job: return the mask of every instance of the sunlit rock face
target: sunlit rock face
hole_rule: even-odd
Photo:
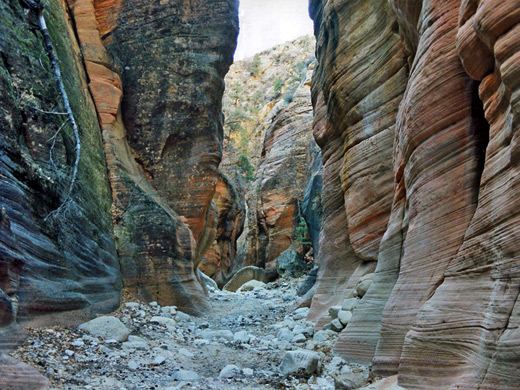
[[[94,104],[88,90],[78,45],[64,6],[60,1],[47,1],[44,13],[60,64],[71,107],[81,132],[81,157],[78,169],[78,176],[69,200],[65,196],[75,158],[75,142],[64,111],[62,101],[40,34],[34,31],[36,20],[34,15],[25,15],[18,0],[0,2],[0,279],[0,328],[16,320],[20,323],[36,325],[60,322],[74,323],[90,317],[96,312],[108,312],[118,307],[121,290],[121,281],[110,217],[110,188],[108,183],[100,133]],[[11,329],[0,335],[0,348],[9,343],[14,334]]]
[[[112,212],[125,289],[144,300],[156,300],[162,304],[174,304],[195,315],[209,308],[204,296],[204,290],[196,276],[195,269],[217,233],[217,208],[212,200],[217,182],[217,167],[220,161],[222,144],[221,99],[224,87],[223,78],[231,61],[237,34],[236,1],[202,2],[173,2],[144,5],[137,2],[118,2],[78,0],[72,6],[90,78],[90,88],[94,97],[103,129],[104,143],[114,200]]]
[[[244,199],[244,188],[237,182],[223,172],[219,170],[219,178],[216,187],[214,199],[218,214],[217,229],[215,240],[204,256],[199,266],[199,269],[214,280],[221,289],[227,283],[238,266],[236,261],[237,257],[237,243],[238,237],[242,234],[246,215]]]
[[[229,265],[234,260],[235,267],[250,265],[269,268],[269,278],[276,277],[276,257],[290,247],[303,251],[296,238],[296,229],[301,221],[298,215],[304,216],[304,196],[312,172],[319,176],[319,149],[312,141],[312,108],[310,94],[310,69],[313,65],[314,41],[313,36],[304,36],[293,41],[280,44],[253,57],[233,64],[226,78],[226,90],[223,102],[226,115],[224,153],[221,169],[243,194],[247,205],[247,217],[243,232],[237,243],[238,254],[234,259],[230,258]],[[308,196],[313,198],[308,212],[319,214],[319,192],[310,191]],[[319,222],[313,220],[314,230]],[[214,255],[213,251],[206,259]],[[208,270],[205,265],[201,269]]]
[[[336,346],[337,352],[349,360],[373,364],[374,375],[398,374],[399,384],[410,389],[514,389],[520,381],[518,368],[520,336],[517,331],[520,320],[518,303],[520,248],[518,242],[519,217],[517,133],[518,129],[519,49],[520,2],[486,1],[394,1],[314,1],[311,8],[317,29],[319,70],[314,78],[315,136],[323,151],[324,171],[324,218],[321,233],[318,286],[309,317],[319,325],[324,323],[324,310],[350,294],[349,290],[359,277],[359,264],[377,260],[372,284],[353,312],[352,319],[342,333]],[[376,123],[388,121],[393,140],[381,146],[378,155],[385,155],[391,182],[387,187],[373,178],[368,179],[379,197],[366,190],[349,199],[349,173],[370,171],[370,158],[358,160],[348,152],[363,144],[356,131],[371,132],[373,126],[359,106],[349,102],[368,102],[367,96],[379,102],[375,107],[394,107]],[[358,225],[355,206],[360,204],[376,220],[381,214],[386,218],[376,236],[369,218]],[[379,108],[367,112],[379,117],[386,111]],[[386,97],[389,90],[394,90],[395,103]],[[382,214],[372,207],[385,204]],[[378,237],[379,242],[369,245],[372,237]],[[359,235],[356,226],[366,230]],[[387,204],[376,199],[389,199]]]

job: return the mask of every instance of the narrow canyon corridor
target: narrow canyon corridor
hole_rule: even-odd
[[[520,0],[0,0],[0,390],[171,390],[175,389],[370,390],[520,390]]]

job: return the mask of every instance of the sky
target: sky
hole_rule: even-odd
[[[308,13],[308,0],[240,0],[239,21],[240,19],[240,31],[238,39],[238,44],[234,59],[238,61],[281,43],[292,40],[304,35],[308,35],[313,33],[313,25]]]

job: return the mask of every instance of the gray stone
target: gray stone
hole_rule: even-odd
[[[291,340],[292,343],[296,344],[300,344],[305,342],[306,341],[306,337],[302,334],[296,334]]]
[[[165,326],[169,329],[175,329],[176,325],[175,319],[174,321],[173,319],[166,317],[158,316],[154,316],[150,319],[150,323],[154,323],[159,324]]]
[[[190,352],[190,351],[185,348],[180,348],[178,352],[182,355],[190,358],[194,357],[194,354]]]
[[[232,332],[228,330],[203,330],[198,333],[198,336],[204,339],[209,340],[223,338],[227,340],[228,341],[233,341],[234,336]]]
[[[198,381],[201,379],[200,378],[199,374],[194,371],[181,369],[173,374],[172,377],[173,380],[182,381]]]
[[[331,320],[330,326],[331,324],[331,330],[338,332],[342,331],[344,327],[342,323],[337,318],[332,321]]]
[[[241,372],[245,375],[243,376],[253,376],[254,374],[254,370],[250,368],[245,368],[241,370],[243,371]]]
[[[349,298],[342,301],[341,310],[349,311],[353,311],[356,306],[357,306],[359,299],[355,298]]]
[[[233,341],[241,343],[249,343],[252,337],[247,331],[238,331],[240,332],[236,332],[233,337]]]
[[[165,357],[161,355],[156,355],[153,360],[152,364],[155,365],[159,365],[163,364],[166,360],[166,357]]]
[[[280,255],[276,260],[276,267],[277,273],[281,276],[287,275],[293,277],[299,277],[303,275],[305,271],[309,269],[309,265],[305,263],[302,257],[299,253],[292,249],[288,249],[283,252]]]
[[[83,330],[95,336],[102,338],[106,340],[111,339],[116,339],[119,343],[127,340],[130,332],[122,322],[118,318],[111,316],[103,316],[94,319],[90,321],[79,326],[79,329]]]
[[[259,289],[265,288],[266,284],[263,282],[256,280],[252,280],[243,284],[237,291],[238,293],[251,291]]]
[[[127,342],[122,343],[122,348],[126,350],[145,350],[149,349],[148,343],[143,339],[141,337],[130,335]]]
[[[234,275],[228,283],[224,286],[223,290],[235,292],[244,284],[249,281],[253,280],[257,280],[265,283],[267,280],[265,270],[262,268],[252,266],[248,266],[241,269],[236,273]]]
[[[356,286],[356,292],[357,296],[361,298],[365,295],[369,288],[372,282],[372,280],[371,279],[367,279],[362,281]]]
[[[300,308],[294,311],[292,316],[294,320],[299,320],[304,319],[306,318],[308,314],[310,309],[306,307],[302,308]]]
[[[185,313],[181,311],[177,311],[177,312],[175,316],[176,320],[181,321],[187,321],[191,320],[191,316],[190,315]]]
[[[198,274],[201,280],[206,286],[210,291],[220,290],[216,282],[211,278],[199,270]]]
[[[126,304],[125,302],[125,307],[133,309],[135,309],[139,308],[140,304],[136,302],[127,302]]]
[[[352,312],[350,311],[341,310],[338,314],[338,320],[345,326],[348,324],[352,317]]]
[[[133,371],[138,369],[139,365],[138,363],[132,360],[128,362],[128,368]]]
[[[341,310],[341,306],[334,306],[330,308],[329,308],[328,312],[330,317],[333,319],[337,318],[338,316],[339,311]]]
[[[320,330],[316,332],[313,337],[313,341],[320,342],[328,340],[330,336],[329,332],[325,330]]]
[[[298,286],[297,292],[298,296],[303,296],[309,291],[310,291],[315,284],[317,277],[318,267],[314,266],[310,271],[303,282]]]
[[[294,336],[294,333],[288,329],[286,328],[281,328],[277,333],[276,337],[278,340],[287,341],[291,341]]]
[[[242,371],[238,366],[232,364],[228,364],[230,365],[227,365],[220,371],[219,376],[220,379],[225,379],[234,378],[241,375]]]
[[[298,350],[294,351],[287,351],[279,368],[282,375],[289,375],[297,373],[301,370],[303,372],[310,375],[315,374],[319,374],[321,367],[321,361],[320,357],[318,353],[312,351],[302,350]]]

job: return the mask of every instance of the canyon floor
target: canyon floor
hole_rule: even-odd
[[[27,341],[13,353],[14,357],[36,368],[51,381],[51,390],[84,390],[192,389],[356,389],[368,384],[368,369],[362,366],[350,365],[340,358],[333,356],[332,349],[337,333],[330,330],[314,332],[311,325],[305,322],[306,309],[293,310],[297,301],[296,288],[300,279],[283,279],[249,291],[235,293],[211,289],[210,295],[213,311],[208,316],[199,318],[186,315],[170,307],[126,301],[118,311],[109,315],[120,319],[131,335],[126,342],[96,336],[76,327],[58,327],[39,329],[30,329]],[[312,374],[303,371],[283,376],[280,368],[287,351],[313,351],[319,355],[321,368]]]

